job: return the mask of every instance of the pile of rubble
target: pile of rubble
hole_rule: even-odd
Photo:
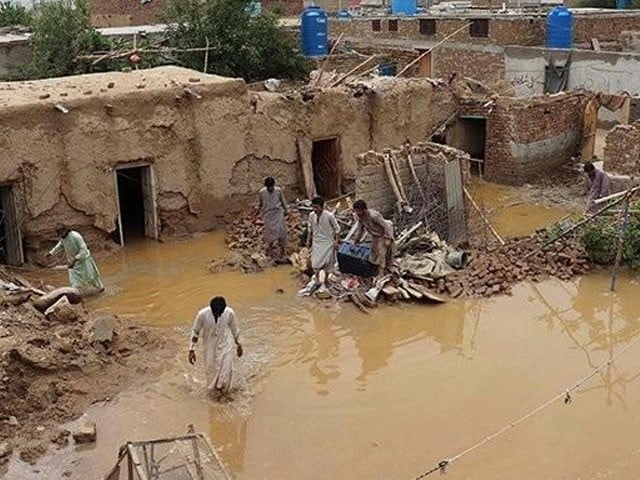
[[[510,294],[514,285],[525,280],[538,282],[551,277],[568,280],[574,276],[587,273],[592,267],[577,236],[567,236],[545,248],[541,248],[552,238],[546,230],[539,230],[533,236],[509,239],[504,246],[476,248],[468,251],[458,251],[439,239],[437,234],[416,228],[411,235],[401,234],[394,266],[388,274],[376,280],[335,273],[329,276],[326,289],[320,288],[317,279],[313,279],[300,291],[301,295],[350,301],[363,311],[376,306],[378,302],[417,301],[433,303],[443,303],[449,298],[461,298],[488,297],[500,294]],[[304,250],[291,256],[293,265],[301,272],[309,253]]]
[[[127,385],[138,375],[151,373],[147,365],[161,365],[160,357],[152,361],[150,357],[164,349],[167,341],[152,329],[126,324],[115,317],[103,316],[94,317],[83,305],[79,292],[72,288],[35,287],[26,280],[0,270],[0,472],[14,450],[18,451],[21,459],[29,463],[45,452],[51,442],[61,446],[69,442],[71,433],[58,428],[58,424],[80,415],[92,403],[106,399]]]

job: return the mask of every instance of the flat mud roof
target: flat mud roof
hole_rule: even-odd
[[[32,81],[0,82],[0,107],[16,107],[47,102],[68,102],[99,97],[112,97],[147,92],[175,91],[190,87],[199,94],[210,93],[216,95],[238,95],[246,92],[246,85],[243,79],[230,78],[207,74],[180,67],[167,66],[127,72],[113,72],[88,74]]]

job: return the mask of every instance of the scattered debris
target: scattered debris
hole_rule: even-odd
[[[77,429],[71,434],[75,442],[79,444],[92,443],[96,441],[97,436],[97,432],[95,423],[88,422],[83,425]]]

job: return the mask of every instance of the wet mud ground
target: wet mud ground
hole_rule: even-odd
[[[188,423],[208,434],[237,479],[412,479],[441,459],[453,456],[544,402],[605,361],[640,334],[640,285],[631,273],[622,277],[616,293],[610,293],[607,271],[567,282],[552,280],[539,284],[521,283],[512,295],[481,300],[453,301],[441,306],[407,305],[379,308],[365,316],[349,304],[320,303],[294,296],[299,287],[286,266],[256,276],[230,272],[213,275],[205,269],[209,260],[224,253],[223,234],[216,233],[172,243],[139,242],[100,262],[107,286],[107,294],[89,304],[95,310],[113,313],[136,322],[161,327],[166,335],[183,341],[184,348],[161,376],[90,409],[83,418],[97,422],[98,443],[88,447],[53,450],[34,467],[13,460],[7,478],[24,479],[60,478],[65,472],[72,479],[101,478],[115,462],[118,447],[126,441],[183,434]],[[631,479],[640,471],[640,343],[574,394],[570,406],[560,402],[455,463],[446,473],[450,479]],[[239,362],[239,385],[232,403],[218,404],[207,398],[202,387],[203,372],[186,364],[188,333],[194,314],[215,294],[225,294],[239,315],[247,355]],[[504,236],[529,232],[563,216],[567,211],[520,205],[495,211],[494,220]],[[507,206],[508,191],[487,191],[485,201]]]

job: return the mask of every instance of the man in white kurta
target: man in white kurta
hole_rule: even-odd
[[[64,252],[67,258],[69,279],[71,286],[83,291],[93,291],[102,292],[104,288],[97,265],[93,259],[84,239],[81,234],[73,230],[69,226],[59,223],[56,227],[56,232],[60,238],[59,242],[46,254],[49,256]]]
[[[236,321],[234,310],[226,305],[224,297],[215,297],[211,301],[209,306],[204,308],[198,312],[193,327],[189,352],[189,363],[194,364],[196,360],[195,348],[199,338],[203,338],[204,359],[207,390],[218,394],[227,394],[232,386],[235,355],[242,356],[243,350],[239,340],[240,334]]]
[[[333,213],[324,208],[325,200],[321,197],[315,197],[312,201],[313,212],[310,213],[308,223],[309,227],[308,242],[311,248],[311,257],[312,269],[317,273],[321,271],[328,273],[332,271],[336,261],[336,252],[339,240],[340,228],[338,223]]]

